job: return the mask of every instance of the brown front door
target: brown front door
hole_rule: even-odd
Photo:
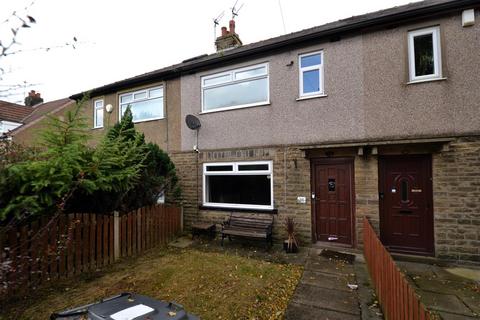
[[[382,241],[390,250],[409,253],[434,254],[433,235],[432,181],[431,174],[431,155],[410,155],[408,156],[386,156],[380,158],[379,167],[380,219],[381,237]]]
[[[314,239],[321,241],[325,241],[352,245],[353,236],[352,235],[353,209],[352,211],[353,159],[314,159],[312,162],[312,206]]]

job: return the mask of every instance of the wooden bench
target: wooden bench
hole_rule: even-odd
[[[232,213],[222,225],[222,247],[224,238],[228,237],[231,242],[231,236],[250,238],[265,239],[267,246],[273,244],[272,235],[272,231],[274,219],[273,215],[259,214],[248,214]]]

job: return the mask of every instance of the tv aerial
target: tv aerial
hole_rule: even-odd
[[[219,24],[224,15],[225,11],[222,11],[217,17],[213,19],[214,25],[214,42],[216,39],[216,28]]]
[[[235,4],[234,5],[231,9],[232,15],[232,20],[234,20],[236,16],[237,17],[239,12],[242,8],[244,4],[242,3],[238,9],[236,7],[238,3],[238,0],[236,0]]]

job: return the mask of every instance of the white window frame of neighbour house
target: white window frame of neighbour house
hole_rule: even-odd
[[[274,208],[273,178],[273,161],[250,161],[248,162],[226,162],[204,163],[203,166],[203,206],[208,207],[230,208],[243,209],[270,210]],[[223,203],[207,202],[208,196],[207,176],[238,176],[240,175],[261,175],[268,176],[270,180],[270,204],[266,205],[247,204],[229,203]],[[243,165],[268,165],[268,170],[239,170],[239,166]],[[208,171],[207,167],[217,167],[220,166],[231,166],[231,170],[219,171]]]
[[[94,114],[94,128],[103,128],[104,124],[104,115],[105,117],[104,110],[104,100],[102,99],[96,99],[98,100],[94,100],[93,106],[94,106],[93,110]],[[102,123],[100,124],[97,123],[97,111],[101,109],[103,113]]]
[[[299,55],[298,59],[299,77],[299,97],[303,97],[320,96],[324,95],[324,57],[323,50],[320,51],[312,52]],[[303,78],[303,73],[309,71],[313,71],[318,69],[319,75],[319,91],[313,92],[304,93]],[[316,55],[320,55],[320,64],[306,67],[302,67],[301,63],[302,57],[314,56]]]
[[[440,33],[440,28],[437,26],[411,31],[408,34],[408,47],[409,69],[409,78],[410,82],[423,81],[442,78],[441,48]],[[431,34],[432,36],[434,71],[434,73],[432,74],[417,76],[416,75],[414,43],[414,38],[418,36],[428,35]]]
[[[267,62],[250,66],[213,74],[201,77],[201,99],[202,113],[206,113],[213,112],[236,109],[250,107],[265,105],[270,104],[269,66]],[[259,80],[260,79],[266,79],[267,81],[266,89],[267,97],[265,101],[259,101],[254,103],[235,105],[211,109],[206,109],[204,96],[207,89],[211,89],[218,88],[233,84],[244,83],[255,80]],[[237,74],[251,70],[259,69],[260,68],[265,68],[265,72],[261,74],[236,80]],[[207,81],[216,78],[223,78],[225,79],[213,84],[206,84]]]
[[[156,87],[151,87],[139,90],[128,92],[123,93],[119,95],[119,120],[121,120],[123,116],[124,110],[122,110],[122,107],[126,107],[134,103],[152,100],[161,98],[161,115],[157,117],[153,117],[149,118],[133,120],[134,123],[144,122],[147,121],[163,119],[165,118],[164,105],[164,95],[165,95],[163,86],[154,86]],[[149,92],[160,89],[162,90],[161,96],[157,97],[151,97]],[[122,103],[122,98],[130,95],[132,98],[130,101]],[[143,94],[141,93],[145,93],[145,98],[141,98],[135,99],[135,95]],[[132,105],[132,113],[134,107]]]

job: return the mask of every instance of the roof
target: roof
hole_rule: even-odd
[[[64,98],[62,99],[56,100],[44,103],[39,104],[33,107],[33,111],[24,117],[22,120],[23,125],[18,127],[8,133],[12,135],[27,128],[43,119],[45,115],[59,111],[75,102],[69,98]]]
[[[11,122],[22,123],[23,119],[29,115],[34,109],[30,107],[25,106],[0,100],[0,120],[11,121]]]
[[[384,26],[397,24],[419,19],[447,13],[447,12],[480,5],[480,0],[426,0],[357,16],[288,34],[249,44],[233,49],[187,59],[177,64],[96,88],[89,91],[90,95],[94,96],[109,93],[136,85],[141,85],[150,82],[174,78],[179,76],[183,73],[190,73],[234,62],[250,59],[256,56],[263,56],[275,51],[284,51],[296,46],[301,46],[324,39],[331,40],[350,33],[363,32]],[[85,94],[83,92],[71,96],[72,99],[80,99]]]

